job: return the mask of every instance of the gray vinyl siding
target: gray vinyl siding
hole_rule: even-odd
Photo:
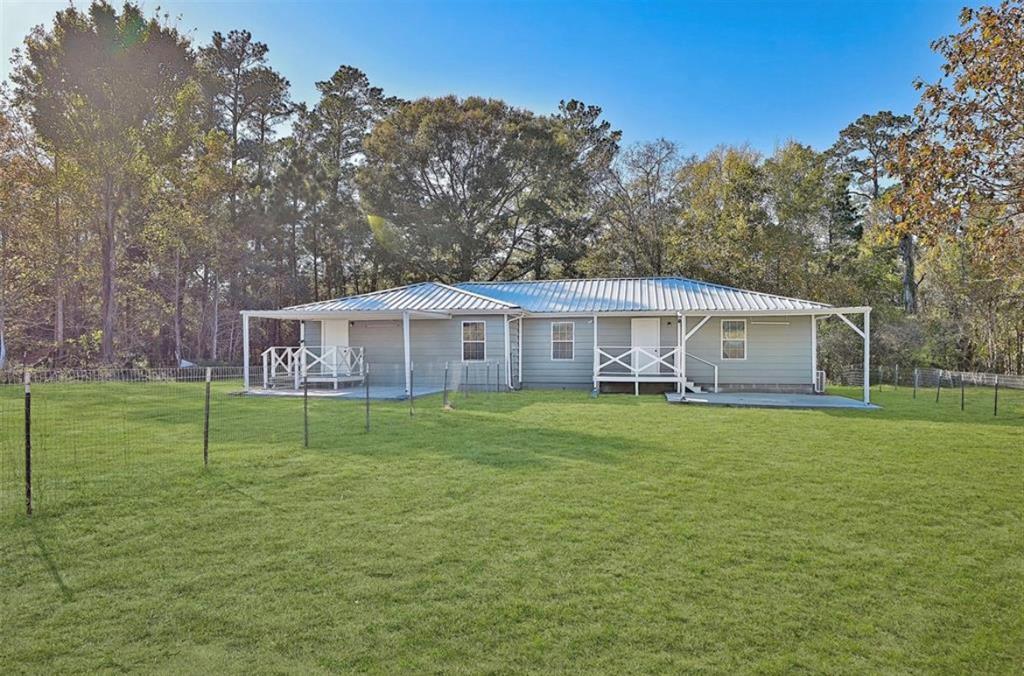
[[[410,339],[411,357],[418,382],[439,381],[446,362],[453,369],[462,367],[462,321],[484,321],[486,325],[485,336],[485,360],[491,364],[488,370],[493,373],[501,373],[503,382],[503,367],[494,364],[504,364],[504,319],[502,315],[474,316],[467,315],[444,319],[415,319],[410,321]],[[398,320],[381,320],[351,321],[349,332],[350,345],[364,348],[366,360],[371,369],[371,381],[379,383],[404,383],[404,356],[402,322]]]
[[[747,360],[721,360],[721,317],[713,317],[688,340],[687,379],[709,386],[713,381],[711,368],[692,357],[697,356],[719,365],[719,385],[805,385],[812,382],[811,369],[810,317],[806,316],[734,317],[747,320]],[[529,318],[523,320],[522,361],[522,386],[526,388],[587,388],[593,386],[593,317],[568,317],[563,318]],[[434,320],[412,320],[410,325],[412,357],[419,382],[439,379],[445,362],[456,368],[463,368],[461,334],[463,320],[477,320],[486,322],[486,359],[504,375],[504,320],[502,315],[468,316]],[[363,347],[373,374],[372,382],[404,383],[402,325],[400,321],[352,321],[349,335],[350,345]],[[598,317],[598,343],[602,346],[629,347],[631,338],[630,317]],[[551,324],[557,321],[574,322],[574,357],[572,361],[551,360]],[[676,317],[659,317],[661,347],[673,347],[677,339]],[[518,363],[518,322],[512,322],[509,333],[514,372]],[[690,316],[687,328],[694,328],[702,317]],[[308,322],[307,341],[311,340],[311,327],[319,322]]]
[[[304,327],[305,345],[308,347],[318,347],[322,345],[322,321],[308,320],[303,322]]]
[[[687,341],[687,352],[719,365],[719,384],[766,385],[809,384],[813,382],[811,371],[811,316],[757,316],[753,317],[713,317]],[[743,360],[722,360],[721,355],[721,323],[723,319],[747,319],[747,358]],[[712,368],[692,358],[687,358],[687,379],[702,384],[709,384],[713,382]],[[689,331],[696,326],[702,318],[690,316],[687,323]]]
[[[523,320],[523,388],[532,388],[592,387],[593,379],[593,320],[589,317],[569,317],[565,318],[540,319],[532,318]],[[572,360],[552,360],[551,355],[551,328],[552,322],[574,322],[574,354]]]

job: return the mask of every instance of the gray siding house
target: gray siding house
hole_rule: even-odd
[[[435,378],[444,370],[455,374],[472,372],[501,388],[591,388],[598,391],[739,391],[812,393],[822,391],[823,375],[817,368],[817,325],[832,316],[848,324],[863,340],[865,373],[870,359],[870,307],[841,307],[674,277],[455,283],[429,282],[274,310],[242,312],[246,388],[293,384],[296,389],[301,378],[335,387],[361,382],[370,368],[374,384],[388,383],[411,391],[413,378]],[[249,321],[258,318],[299,321],[301,345],[269,347],[261,353],[262,383],[250,383]],[[864,400],[869,401],[869,382],[864,383]],[[859,314],[864,318],[859,325],[848,317]]]

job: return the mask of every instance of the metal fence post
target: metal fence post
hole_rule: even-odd
[[[919,371],[917,367],[914,368],[913,391],[913,399],[916,399],[919,377]]]
[[[894,378],[894,390],[898,390],[899,382],[899,366],[898,363],[895,367]]]
[[[309,442],[308,410],[308,375],[303,368],[303,407],[304,429],[304,447],[308,448]]]
[[[366,432],[370,432],[370,383],[369,379],[370,373],[370,367],[367,363],[364,368],[364,378],[365,400],[365,428]]]
[[[205,377],[205,394],[204,417],[203,452],[204,468],[208,466],[209,425],[210,415],[210,403],[211,391],[212,371],[211,367],[207,367]]]
[[[446,361],[444,366],[443,379],[443,408],[447,409],[449,404],[448,397],[448,376],[449,362]]]
[[[994,402],[993,411],[993,415],[997,417],[998,411],[998,407],[999,385],[999,380],[998,375],[995,378]]]
[[[964,377],[962,373],[960,376],[960,388],[961,400],[960,405],[961,403],[961,411],[963,411],[965,406],[965,392]]]
[[[939,369],[937,376],[936,393],[936,397],[935,401],[938,403],[941,389],[942,369]]]
[[[31,441],[31,377],[30,373],[27,369],[24,374],[24,380],[25,444],[25,489],[26,509],[27,515],[31,516],[33,512],[32,479],[32,471],[31,454],[32,450]]]

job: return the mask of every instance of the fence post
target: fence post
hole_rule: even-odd
[[[995,385],[993,415],[997,417],[998,409],[999,382],[998,374],[995,378]]]
[[[33,512],[32,479],[31,452],[31,377],[30,373],[27,369],[24,373],[24,388],[25,396],[24,400],[25,424],[25,489],[26,509],[27,515],[31,516]]]
[[[204,417],[203,452],[204,468],[208,466],[208,453],[209,431],[210,407],[212,369],[207,366],[205,377],[205,394]]]
[[[936,398],[935,400],[938,404],[941,389],[942,369],[938,370],[937,378],[936,393]]]
[[[308,376],[303,368],[303,406],[304,428],[304,447],[308,448],[309,442],[308,411]]]
[[[469,384],[469,365],[465,364],[463,369],[464,375],[462,385],[464,398],[468,398],[470,389]]]
[[[899,366],[898,363],[895,367],[894,380],[894,390],[898,390],[899,380]]]
[[[918,387],[919,375],[919,371],[917,367],[914,368],[913,391],[913,399],[916,399],[916,396]]]
[[[961,410],[962,411],[964,410],[965,402],[965,394],[964,377],[961,372],[960,378]]]
[[[448,399],[448,376],[449,362],[446,361],[444,366],[443,379],[443,408],[447,409],[449,404]]]
[[[365,400],[365,428],[366,432],[370,432],[370,383],[369,379],[370,373],[370,368],[369,364],[364,364],[364,378]]]

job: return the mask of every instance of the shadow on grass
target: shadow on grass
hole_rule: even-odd
[[[72,602],[74,599],[74,595],[71,589],[66,584],[56,563],[39,531],[39,527],[30,520],[29,527],[34,541],[39,551],[39,555],[51,576],[57,585],[65,602]]]

